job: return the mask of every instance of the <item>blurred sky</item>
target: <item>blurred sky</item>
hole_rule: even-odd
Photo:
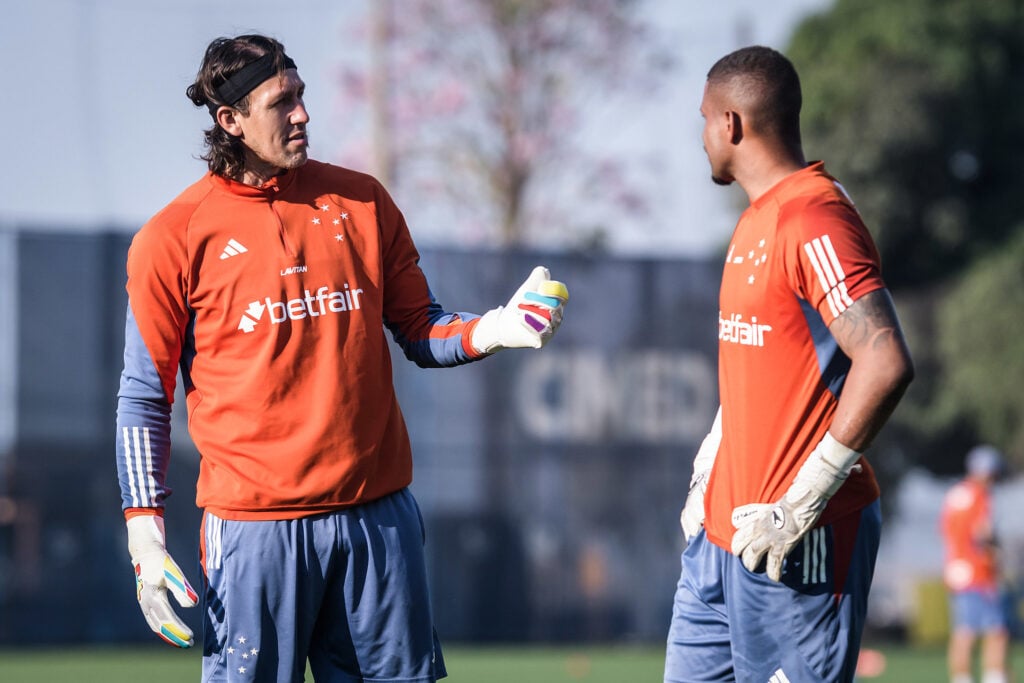
[[[283,41],[308,85],[313,157],[337,162],[347,132],[367,124],[347,120],[333,85],[341,65],[364,60],[367,0],[16,0],[5,4],[0,30],[0,55],[7,66],[0,130],[5,130],[8,161],[0,171],[0,227],[89,230],[114,228],[133,231],[202,173],[201,131],[210,121],[205,111],[195,109],[183,94],[195,75],[205,47],[212,37],[258,31]],[[725,0],[713,4],[691,0],[648,0],[647,12],[668,37],[679,66],[668,87],[655,98],[627,104],[610,101],[606,111],[593,111],[594,144],[634,155],[659,155],[658,193],[665,198],[646,222],[610,235],[609,247],[617,253],[703,255],[721,246],[738,214],[736,189],[724,191],[711,184],[700,142],[699,103],[706,71],[716,58],[741,45],[759,42],[783,49],[797,21],[808,13],[825,9],[831,0]],[[409,215],[414,237],[423,245],[449,242],[452,233],[422,225]]]

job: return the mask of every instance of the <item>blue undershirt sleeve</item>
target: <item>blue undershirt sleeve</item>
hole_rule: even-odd
[[[116,459],[123,509],[143,507],[163,508],[165,499],[171,492],[166,485],[166,477],[170,456],[170,435],[171,399],[167,397],[160,377],[140,333],[129,304],[126,320],[124,362],[117,402]]]

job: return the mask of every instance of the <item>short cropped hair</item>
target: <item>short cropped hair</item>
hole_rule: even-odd
[[[762,46],[750,46],[735,51],[719,59],[709,71],[707,76],[708,84],[713,87],[726,87],[747,106],[752,119],[748,122],[754,132],[777,136],[790,146],[800,146],[800,113],[802,105],[802,94],[798,75],[791,61],[774,49]]]
[[[275,70],[279,73],[285,71],[285,47],[275,39],[260,35],[239,35],[233,38],[221,37],[214,39],[207,48],[195,82],[186,89],[186,94],[196,107],[206,107],[215,118],[218,106],[232,106],[243,114],[248,114],[250,101],[248,94],[236,102],[223,102],[218,94],[218,89],[244,67],[267,54],[273,54]],[[244,146],[240,139],[229,134],[215,122],[213,126],[204,132],[206,152],[200,157],[207,162],[211,172],[226,177],[238,177],[244,169]]]

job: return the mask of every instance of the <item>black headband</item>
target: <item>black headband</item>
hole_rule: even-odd
[[[219,100],[232,106],[241,100],[260,84],[278,72],[275,66],[275,54],[267,53],[245,66],[215,90]],[[294,62],[288,55],[283,55],[284,69],[297,68]],[[213,116],[221,105],[211,101],[206,104]]]

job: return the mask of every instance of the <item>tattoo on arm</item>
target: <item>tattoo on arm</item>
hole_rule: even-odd
[[[893,343],[894,339],[902,339],[902,333],[891,298],[887,290],[880,289],[863,296],[833,321],[830,331],[844,352],[850,357],[857,349],[869,344],[876,347]]]
[[[913,364],[889,293],[883,288],[861,297],[831,323],[830,331],[841,349],[854,362],[846,380],[830,430],[835,438],[852,448],[861,451],[869,445],[893,411],[913,377]]]

